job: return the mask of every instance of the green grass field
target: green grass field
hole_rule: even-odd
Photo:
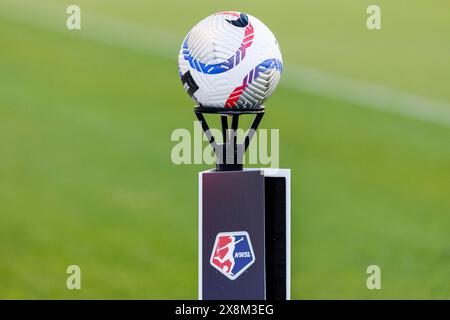
[[[260,18],[275,32],[283,49],[287,79],[290,67],[300,66],[437,100],[450,107],[450,52],[448,11],[450,4],[443,1],[378,1],[382,8],[383,30],[370,31],[365,28],[367,1],[199,1],[76,1],[82,10],[82,31],[68,31],[65,27],[67,1],[1,1],[0,9],[0,298],[50,299],[125,298],[150,299],[193,299],[197,298],[197,173],[208,165],[173,165],[170,158],[172,130],[193,127],[193,104],[181,86],[177,71],[177,52],[185,33],[201,18],[220,10],[243,10]],[[292,168],[292,297],[296,299],[450,299],[450,129],[446,126],[372,108],[322,93],[295,88],[294,80],[284,79],[268,104],[262,128],[280,128],[280,167]],[[78,264],[82,271],[82,291],[65,289],[66,269],[69,264]],[[382,290],[366,289],[366,268],[375,263],[382,269]]]

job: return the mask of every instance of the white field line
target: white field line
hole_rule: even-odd
[[[358,80],[355,80],[309,68],[289,65],[285,68],[292,71],[284,75],[285,85],[290,88],[300,90],[321,96],[325,96],[331,98],[387,112],[398,114],[419,120],[444,126],[450,128],[450,104],[445,102],[438,101],[378,85]]]
[[[163,58],[176,60],[183,36],[168,32],[164,30],[139,24],[124,21],[82,10],[82,29],[78,31],[70,31],[66,29],[65,24],[66,15],[64,6],[58,11],[52,6],[26,2],[28,5],[20,5],[20,1],[3,0],[0,4],[0,16],[7,20],[11,20],[67,35],[73,35],[93,41],[117,47],[134,50]],[[450,104],[419,96],[386,87],[344,77],[297,65],[288,65],[285,70],[281,84],[285,87],[339,100],[385,112],[394,113],[418,120],[443,126],[450,127]]]

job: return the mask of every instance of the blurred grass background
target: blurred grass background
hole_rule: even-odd
[[[82,11],[82,31],[70,31],[65,28],[67,1],[0,1],[0,298],[81,298],[196,299],[197,291],[197,172],[209,167],[204,165],[177,166],[170,163],[171,133],[175,128],[193,128],[192,103],[179,82],[177,71],[177,51],[186,32],[199,20],[215,11],[238,10],[257,16],[274,31],[282,47],[286,72],[293,66],[300,65],[360,81],[369,82],[450,103],[450,82],[449,3],[444,1],[376,1],[382,8],[382,31],[370,31],[365,27],[366,9],[372,1],[188,1],[76,1]],[[399,299],[450,299],[450,128],[381,111],[292,88],[282,84],[268,103],[263,128],[280,128],[280,167],[292,168],[292,297],[296,299],[330,298]],[[67,265],[78,264],[82,271],[82,291],[69,291],[65,287]],[[365,269],[372,264],[381,265],[383,290],[367,290]]]

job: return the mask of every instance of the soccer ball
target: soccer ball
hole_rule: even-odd
[[[282,58],[278,42],[270,30],[259,20],[253,16],[237,12],[220,12],[206,18],[193,27],[184,39],[179,55],[179,74],[186,90],[200,107],[230,108],[257,108],[269,98],[279,83],[282,71]]]

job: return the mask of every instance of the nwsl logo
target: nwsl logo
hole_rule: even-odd
[[[210,260],[210,264],[221,273],[231,280],[235,280],[237,278],[254,263],[255,258],[249,235],[246,231],[240,232],[227,232],[219,233],[216,237],[215,242]]]

